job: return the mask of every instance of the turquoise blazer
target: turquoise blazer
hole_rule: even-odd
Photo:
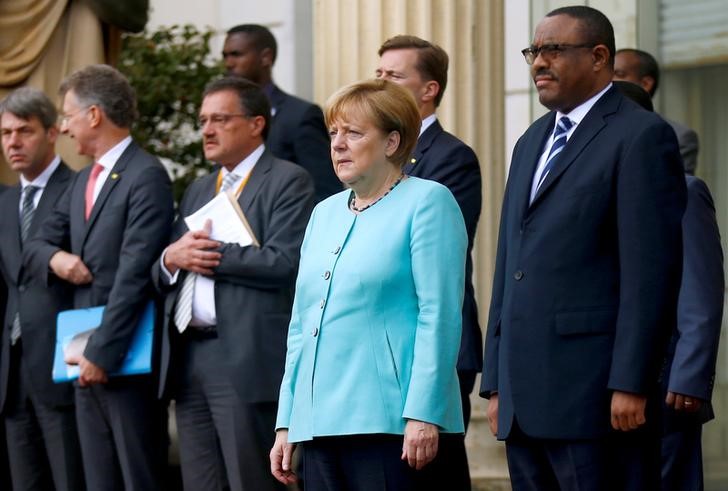
[[[435,182],[409,176],[374,206],[357,215],[348,210],[349,189],[318,203],[309,221],[304,239],[288,338],[286,365],[281,387],[276,428],[289,428],[289,442],[299,442],[322,436],[380,433],[403,434],[407,418],[436,424],[442,432],[460,433],[464,431],[456,363],[460,342],[467,236],[463,218],[456,201],[447,188]]]

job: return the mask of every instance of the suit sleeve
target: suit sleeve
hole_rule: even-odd
[[[646,124],[633,136],[625,140],[617,172],[615,195],[616,205],[617,244],[619,252],[619,304],[608,387],[613,390],[641,394],[646,394],[657,379],[663,360],[666,345],[675,323],[675,307],[679,290],[682,258],[682,234],[681,223],[686,201],[685,181],[674,131],[664,122]]]
[[[402,417],[444,426],[449,407],[443,402],[448,400],[458,355],[461,337],[465,258],[467,247],[467,237],[462,216],[450,192],[443,187],[438,186],[422,200],[413,217],[410,241],[411,266],[419,309],[411,374]]]
[[[267,228],[267,236],[259,239],[261,246],[242,246],[226,243],[218,250],[223,254],[219,265],[214,271],[213,279],[255,288],[277,288],[288,287],[293,284],[298,267],[300,248],[306,226],[312,210],[315,198],[313,184],[307,174],[299,171],[279,187],[270,219]]]
[[[86,358],[108,371],[112,371],[118,368],[124,359],[142,309],[150,297],[150,283],[149,272],[153,262],[158,258],[169,237],[171,224],[173,217],[173,199],[170,181],[163,167],[154,165],[142,172],[130,189],[124,238],[120,248],[118,266],[110,292],[100,327],[90,338],[84,353]]]
[[[334,172],[330,154],[330,142],[321,109],[315,105],[310,105],[303,115],[298,127],[294,133],[295,137],[293,143],[296,163],[308,171],[311,175],[315,183],[317,201],[320,201],[342,190],[342,185]]]
[[[713,200],[706,185],[697,178],[688,183],[688,201],[683,223],[683,275],[678,306],[678,338],[669,377],[668,391],[710,400],[716,363],[723,311],[724,281],[723,256]]]
[[[50,269],[50,260],[55,253],[61,250],[69,251],[71,247],[70,242],[70,214],[71,198],[78,179],[77,173],[51,212],[45,219],[32,240],[24,247],[23,260],[26,268],[32,276],[41,280],[47,287],[55,276]]]

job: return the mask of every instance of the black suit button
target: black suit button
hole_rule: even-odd
[[[515,272],[513,276],[516,281],[520,281],[523,278],[524,274],[521,270],[519,270]]]
[[[26,291],[26,289],[27,289],[25,285],[19,285],[18,290],[18,291],[22,293]]]

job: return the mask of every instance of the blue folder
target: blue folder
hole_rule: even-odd
[[[67,365],[64,360],[64,352],[71,344],[71,348],[82,352],[88,338],[101,323],[104,306],[91,308],[70,310],[60,312],[57,317],[57,337],[52,377],[56,383],[72,381],[78,378],[80,370],[77,365]],[[151,363],[155,314],[154,303],[150,301],[145,307],[141,316],[125,359],[119,370],[107,375],[111,376],[151,373]]]

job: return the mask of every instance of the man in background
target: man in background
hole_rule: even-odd
[[[219,170],[195,181],[184,193],[170,243],[152,269],[155,286],[167,295],[163,336],[160,395],[168,394],[175,399],[182,474],[186,490],[223,489],[227,483],[232,490],[277,490],[285,488],[269,473],[268,452],[273,444],[278,395],[285,365],[286,337],[291,314],[294,285],[304,231],[315,201],[314,186],[308,173],[298,166],[274,157],[265,144],[271,117],[269,102],[259,86],[240,77],[227,77],[207,84],[199,114],[205,158],[219,165]],[[183,218],[199,210],[221,192],[234,195],[258,244],[244,246],[210,240],[210,229],[220,225],[213,220],[204,230],[189,230]]]
[[[49,284],[62,279],[73,285],[73,308],[105,306],[100,325],[91,335],[78,363],[80,374],[75,392],[76,412],[86,480],[89,489],[116,489],[157,490],[166,456],[163,435],[164,408],[157,402],[155,374],[109,377],[124,361],[141,314],[153,296],[149,270],[161,252],[169,235],[173,216],[173,201],[169,177],[158,159],[148,154],[131,139],[130,128],[136,116],[136,96],[127,79],[114,68],[104,65],[90,65],[71,74],[61,85],[60,91],[63,101],[62,131],[70,136],[76,144],[78,153],[93,158],[95,163],[77,174],[24,253],[25,263],[35,278]]]
[[[0,359],[0,407],[4,414],[12,481],[15,489],[46,489],[71,490],[84,488],[83,474],[74,407],[73,386],[69,383],[54,383],[51,377],[56,341],[56,315],[61,310],[72,308],[72,290],[66,282],[58,281],[48,284],[28,274],[22,262],[23,247],[38,230],[66,189],[74,174],[55,152],[57,112],[54,105],[44,93],[36,89],[25,87],[10,93],[0,104],[0,131],[4,156],[11,169],[19,175],[20,182],[0,196],[0,209],[5,211],[0,217],[0,269],[5,283],[9,285]]]
[[[253,24],[245,24],[233,27],[227,32],[222,55],[228,75],[242,77],[252,81],[260,86],[270,101],[271,111],[271,123],[265,147],[277,157],[297,164],[307,170],[313,178],[318,202],[343,189],[334,172],[330,157],[328,132],[325,126],[322,111],[318,106],[283,92],[272,80],[272,71],[277,55],[277,43],[272,33],[264,26]]]
[[[453,135],[444,130],[437,119],[436,110],[442,100],[447,83],[448,55],[442,48],[416,36],[398,35],[384,42],[378,52],[380,58],[376,76],[404,86],[412,93],[419,110],[422,122],[420,133],[413,156],[403,170],[405,174],[436,181],[448,187],[458,202],[465,221],[468,237],[464,298],[462,316],[462,335],[457,365],[465,426],[467,430],[471,411],[470,397],[477,373],[482,370],[482,336],[479,324],[472,280],[473,269],[472,249],[481,208],[481,173],[477,157],[470,147]],[[421,474],[423,485],[433,486],[433,489],[470,489],[469,469],[463,439],[455,436],[453,442],[443,441],[444,446],[436,458]]]
[[[655,58],[650,54],[641,50],[628,48],[630,49],[621,49],[616,52],[615,61],[614,80],[622,80],[634,83],[642,87],[652,98],[656,92],[659,84],[660,76],[659,66]],[[699,147],[699,142],[697,133],[683,124],[664,118],[672,127],[676,134],[686,173],[692,176],[695,172]]]

